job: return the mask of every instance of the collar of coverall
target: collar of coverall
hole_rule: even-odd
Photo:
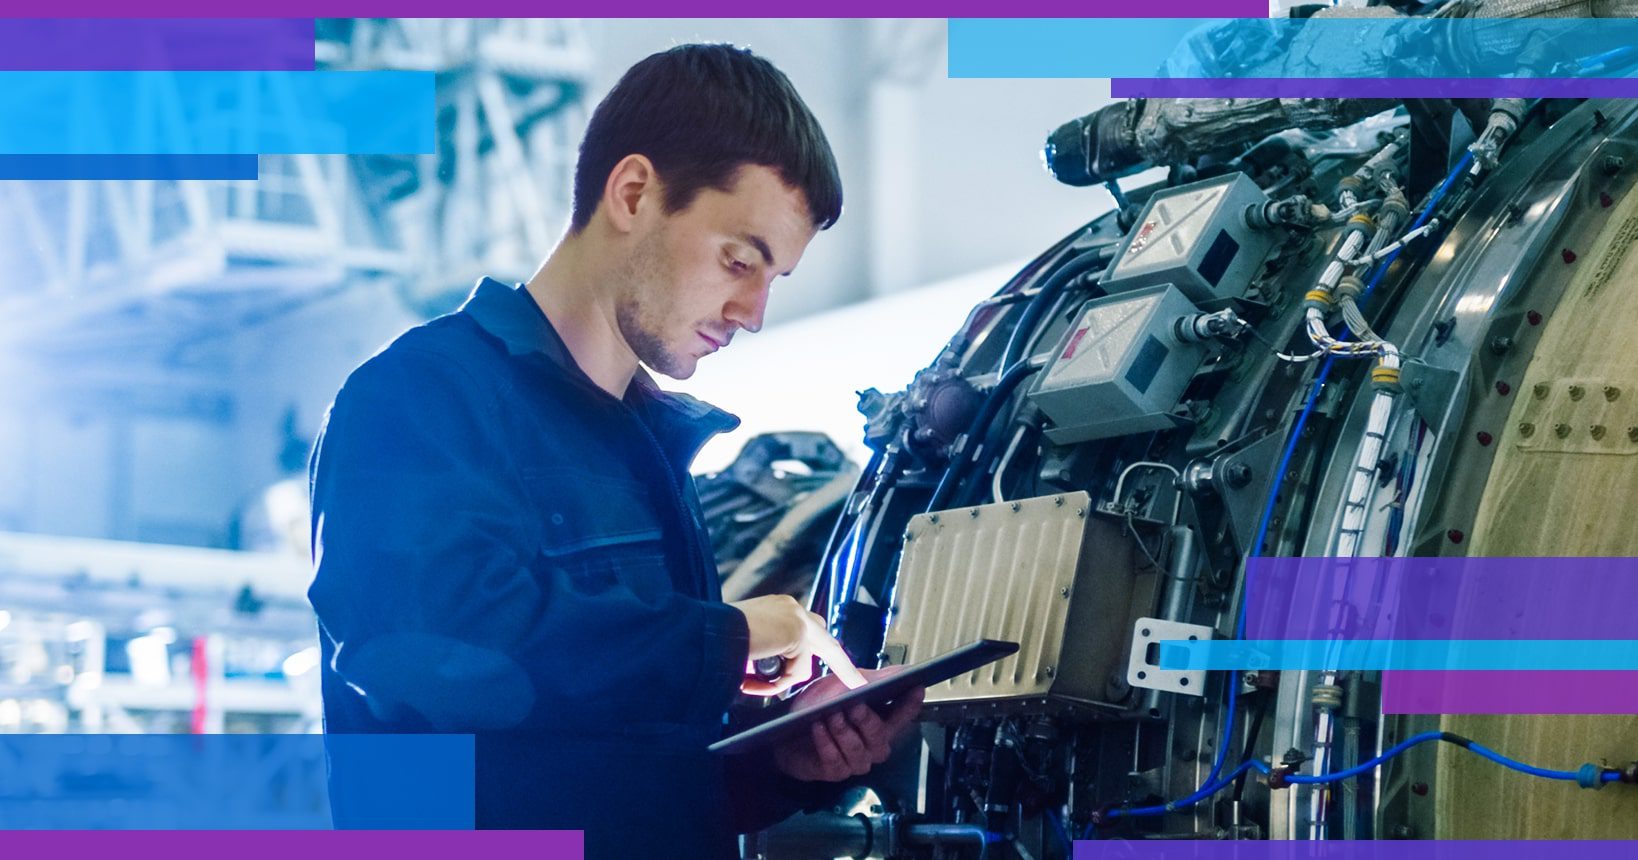
[[[521,285],[508,286],[485,276],[476,285],[460,310],[472,317],[479,326],[506,346],[513,356],[543,355],[578,383],[603,396],[609,396],[582,371],[544,313]],[[648,414],[657,437],[685,469],[704,444],[717,433],[734,430],[741,423],[739,417],[687,394],[661,390],[648,372],[639,366],[624,401]]]

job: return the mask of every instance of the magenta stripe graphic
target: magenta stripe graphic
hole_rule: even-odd
[[[5,833],[6,851],[14,856],[108,857],[125,856],[145,860],[184,857],[231,857],[237,860],[287,860],[293,856],[311,860],[353,860],[369,856],[390,857],[396,860],[445,860],[456,857],[508,857],[535,860],[582,860],[582,834],[577,831],[482,831],[440,830],[418,831],[336,831],[314,830],[268,831],[201,830],[191,831],[81,831],[15,830]]]
[[[1638,671],[1561,671],[1537,670],[1475,671],[1393,671],[1383,672],[1383,711],[1392,714],[1638,714]]]

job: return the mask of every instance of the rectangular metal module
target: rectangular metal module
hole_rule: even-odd
[[[1021,647],[1017,654],[927,690],[930,713],[997,711],[1011,713],[1082,708],[1098,712],[1118,712],[1127,706],[1128,691],[1122,683],[1132,620],[1152,611],[1161,575],[1150,567],[1137,573],[1133,547],[1116,522],[1093,514],[1088,493],[1076,492],[917,515],[907,528],[883,653],[891,664],[915,663],[981,638],[1017,641]]]
[[[1244,220],[1247,207],[1268,202],[1267,195],[1243,173],[1236,173],[1157,192],[1147,202],[1133,229],[1124,240],[1100,282],[1110,294],[1165,283],[1174,284],[1193,301],[1210,311],[1225,300],[1243,296],[1271,247],[1274,239],[1266,232],[1252,229]]]
[[[1176,424],[1171,414],[1206,352],[1200,345],[1182,342],[1175,333],[1175,322],[1198,311],[1176,288],[1166,285],[1112,296],[1090,303],[1076,324],[1072,326],[1029,397],[1052,422],[1045,435],[1059,445],[1167,428]]]

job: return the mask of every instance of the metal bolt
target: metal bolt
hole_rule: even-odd
[[[1627,434],[1630,441],[1638,442],[1638,426],[1634,426],[1627,429]]]
[[[1621,391],[1619,387],[1607,385],[1603,387],[1603,392],[1606,400],[1613,402],[1620,396]]]
[[[1479,431],[1476,435],[1477,441],[1482,446],[1489,446],[1493,440],[1492,434],[1484,431]]]
[[[1550,387],[1548,383],[1537,383],[1533,388],[1533,393],[1536,399],[1544,399],[1549,395]]]
[[[1569,264],[1574,263],[1578,256],[1569,248],[1565,248],[1561,250],[1561,257],[1564,263]]]
[[[1018,512],[1021,508],[1020,503],[1015,501],[1011,503],[1010,508],[1012,512]]]
[[[1595,440],[1601,440],[1605,434],[1606,429],[1603,425],[1599,425],[1595,424],[1590,427],[1590,435]]]
[[[908,531],[904,533],[903,539],[905,543],[911,542],[914,538],[914,533]]]
[[[1498,355],[1502,355],[1510,351],[1514,344],[1513,338],[1505,335],[1497,335],[1491,339],[1489,346],[1492,352]]]
[[[1242,674],[1241,679],[1242,684],[1246,686],[1255,686],[1259,678],[1259,673],[1255,671],[1247,671]]]
[[[929,516],[929,522],[936,524],[939,520],[938,514],[933,514]]]
[[[1242,463],[1236,463],[1229,466],[1226,475],[1226,479],[1230,486],[1238,488],[1246,486],[1252,478],[1252,471],[1248,464]]]
[[[1076,511],[1076,515],[1080,518],[1084,518],[1086,514],[1086,511],[1085,507],[1079,507]]]
[[[1526,320],[1530,326],[1534,326],[1538,325],[1542,322],[1543,316],[1537,311],[1531,310],[1526,313]]]
[[[1511,385],[1505,381],[1498,380],[1495,385],[1495,389],[1498,395],[1503,396],[1507,396],[1511,391]]]
[[[1055,506],[1062,506],[1064,502],[1063,498],[1060,496],[1056,496],[1052,499]]]
[[[1429,787],[1427,783],[1423,782],[1412,783],[1411,790],[1416,796],[1426,796],[1429,792]]]
[[[1599,195],[1599,201],[1602,208],[1609,208],[1614,202],[1613,197],[1607,192],[1601,191]]]
[[[1568,392],[1569,396],[1572,401],[1579,401],[1585,395],[1585,391],[1584,387],[1578,384],[1573,384],[1568,387]]]
[[[1553,428],[1555,436],[1559,438],[1566,438],[1570,432],[1570,426],[1564,423],[1556,423]]]
[[[1521,422],[1518,428],[1519,433],[1522,438],[1528,438],[1532,436],[1535,430],[1534,424],[1529,422]]]
[[[1465,537],[1463,531],[1452,529],[1447,532],[1447,538],[1453,543],[1461,543]]]
[[[1606,175],[1613,175],[1621,171],[1624,166],[1624,157],[1613,155],[1609,155],[1604,159],[1603,166],[1603,170]]]
[[[1047,666],[1044,670],[1045,675],[1050,678],[1055,676],[1055,667],[1051,666]]]
[[[1060,590],[1061,597],[1068,598],[1070,594],[1070,589],[1067,587],[1065,587]]]

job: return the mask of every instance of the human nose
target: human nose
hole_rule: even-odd
[[[739,328],[752,333],[759,331],[763,324],[769,292],[768,284],[758,284],[750,294],[736,296],[725,309],[724,317]]]

